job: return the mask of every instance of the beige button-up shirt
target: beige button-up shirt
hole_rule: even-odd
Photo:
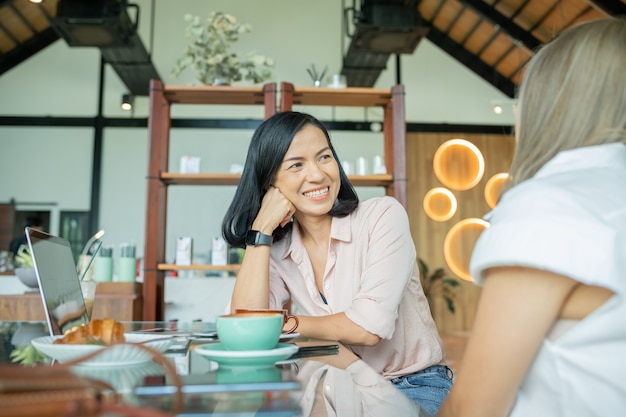
[[[405,208],[393,197],[377,197],[361,202],[354,212],[343,218],[333,217],[329,250],[323,281],[325,303],[316,286],[312,267],[296,224],[291,235],[272,245],[270,265],[270,308],[279,308],[291,298],[300,315],[322,316],[343,312],[354,322],[383,339],[375,346],[349,346],[366,363],[387,379],[409,374],[442,362],[443,347],[420,283],[415,249]]]

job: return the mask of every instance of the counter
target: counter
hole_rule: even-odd
[[[165,320],[176,320],[188,322],[199,320],[212,322],[219,315],[224,313],[234,287],[235,278],[214,278],[204,277],[182,278],[173,278],[167,277],[165,284]],[[27,287],[14,275],[0,275],[0,320],[45,320],[40,296],[38,290]],[[132,311],[142,301],[141,294],[142,283],[127,283],[107,282],[97,284],[98,300],[94,305],[94,317],[106,314],[111,310],[112,317],[121,316],[120,320],[141,320],[141,312]],[[118,298],[120,302],[113,302]]]
[[[110,282],[104,282],[97,285],[93,309],[92,318],[113,318],[120,321],[127,321],[140,320],[143,306],[142,283]],[[38,290],[29,288],[22,284],[16,276],[1,276],[0,281],[0,320],[45,321],[45,315],[42,300]]]

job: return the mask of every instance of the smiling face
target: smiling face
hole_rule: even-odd
[[[339,193],[340,181],[339,166],[333,155],[326,137],[321,129],[309,124],[296,133],[275,176],[274,186],[296,207],[296,217],[304,215],[318,216],[325,215],[330,211]]]

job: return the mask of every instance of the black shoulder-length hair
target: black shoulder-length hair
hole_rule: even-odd
[[[276,174],[295,135],[303,128],[308,125],[312,125],[320,129],[324,134],[333,155],[339,167],[340,179],[340,187],[337,199],[328,214],[331,216],[342,217],[346,216],[355,210],[359,202],[357,194],[346,175],[331,143],[328,131],[319,120],[308,114],[292,111],[278,112],[266,120],[256,129],[250,143],[241,179],[233,199],[223,219],[222,232],[224,238],[232,247],[245,248],[245,236],[249,230],[259,211],[263,197],[273,182]],[[288,223],[285,227],[279,227],[274,231],[273,236],[275,242],[280,240],[291,231],[292,223]]]

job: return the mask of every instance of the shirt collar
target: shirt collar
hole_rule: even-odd
[[[583,170],[598,167],[619,166],[623,166],[626,155],[626,144],[622,143],[610,143],[606,144],[580,147],[562,151],[560,152],[537,171],[533,178],[541,178],[564,172],[569,172]],[[495,210],[491,210],[483,216],[483,220],[490,221],[494,214]]]
[[[352,239],[352,216],[350,215],[343,217],[332,217],[330,238],[336,240],[346,242],[350,242]],[[289,245],[282,257],[284,259],[291,256],[294,261],[298,262],[302,260],[305,249],[302,241],[302,237],[296,220],[294,219],[292,231],[289,237]]]
[[[620,143],[610,143],[601,145],[587,146],[566,150],[560,152],[534,174],[536,178],[540,178],[563,172],[567,172],[583,170],[598,167],[605,167],[617,165],[623,166],[626,155],[626,144]]]

